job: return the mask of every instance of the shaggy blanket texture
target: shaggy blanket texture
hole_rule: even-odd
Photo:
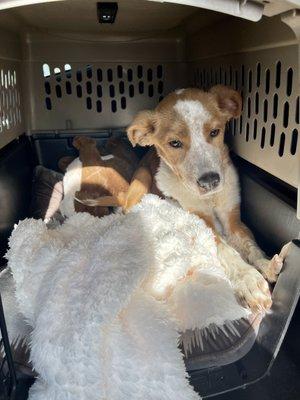
[[[30,390],[29,400],[175,400],[190,400],[199,398],[188,382],[182,353],[178,347],[180,333],[187,329],[204,328],[212,324],[222,325],[227,321],[236,320],[247,316],[248,312],[237,303],[230,283],[225,276],[218,258],[212,233],[199,218],[166,201],[149,194],[128,215],[114,214],[99,219],[84,213],[71,216],[62,226],[49,230],[41,220],[28,219],[19,223],[11,236],[7,256],[15,282],[19,309],[33,329],[30,341],[32,363],[39,376]]]

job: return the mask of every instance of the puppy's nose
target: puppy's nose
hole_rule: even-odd
[[[208,172],[204,174],[196,181],[201,188],[210,190],[217,187],[219,185],[220,181],[220,176],[218,173],[214,172]]]

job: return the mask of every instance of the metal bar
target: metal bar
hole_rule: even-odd
[[[10,345],[7,329],[5,320],[1,294],[0,295],[0,327],[2,338],[5,353],[9,372],[10,379],[9,398],[10,400],[14,400],[15,399],[17,380],[14,364]]]

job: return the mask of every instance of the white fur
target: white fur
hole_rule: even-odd
[[[67,168],[63,181],[64,191],[64,197],[60,205],[60,211],[65,217],[69,217],[75,214],[75,208],[74,204],[75,198],[75,193],[81,189],[82,167],[82,163],[79,158],[76,158]],[[102,161],[107,161],[114,158],[114,154],[107,154],[109,155],[101,156]],[[98,168],[94,167],[95,171],[92,172],[96,174],[98,173]]]
[[[166,197],[170,197],[177,200],[184,209],[189,210],[198,211],[208,216],[214,217],[217,213],[218,218],[223,220],[230,210],[239,205],[240,197],[237,173],[231,164],[224,169],[224,178],[225,184],[222,188],[222,190],[216,193],[209,193],[202,195],[198,192],[192,191],[187,187],[179,177],[175,175],[162,159],[156,176],[156,180],[158,187]]]
[[[188,126],[190,139],[190,147],[186,154],[186,155],[182,164],[179,168],[185,184],[189,190],[195,193],[199,193],[199,187],[197,181],[203,174],[212,171],[217,173],[221,176],[220,188],[223,184],[222,177],[220,150],[208,142],[207,141],[204,135],[204,125],[212,118],[209,112],[200,101],[192,100],[178,100],[174,107],[175,110],[186,124]]]
[[[75,214],[75,208],[74,203],[75,193],[81,189],[81,183],[82,163],[79,158],[74,159],[67,168],[63,181],[64,193],[64,197],[60,205],[60,210],[63,215],[67,217]]]
[[[20,222],[10,239],[7,256],[16,284],[16,293],[20,309],[33,329],[31,340],[31,356],[34,367],[39,374],[39,378],[30,390],[29,400],[97,400],[101,399],[120,400],[195,400],[199,397],[188,383],[181,352],[178,348],[179,332],[196,327],[202,329],[213,323],[220,324],[247,316],[247,311],[237,304],[231,285],[218,259],[213,236],[202,220],[174,205],[153,195],[147,195],[128,215],[116,214],[99,219],[87,214],[77,214],[70,218],[59,228],[48,230],[43,222],[30,219]],[[192,270],[192,277],[186,276]]]

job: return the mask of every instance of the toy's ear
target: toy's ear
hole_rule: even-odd
[[[155,111],[142,111],[137,115],[127,130],[127,134],[130,141],[133,146],[139,145],[142,146],[151,146],[153,143],[153,137],[156,129],[157,123],[157,116]]]
[[[218,105],[220,109],[226,116],[229,121],[232,118],[236,118],[240,116],[242,111],[242,98],[239,92],[229,87],[222,85],[216,85],[211,88],[210,91],[216,98]]]

